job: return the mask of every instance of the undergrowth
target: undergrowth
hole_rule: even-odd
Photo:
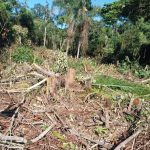
[[[88,58],[82,58],[78,59],[70,58],[69,60],[68,58],[68,63],[69,67],[71,67],[75,69],[76,69],[77,73],[83,73],[85,69],[84,66],[86,65],[90,68],[94,70],[98,70],[99,66],[97,65],[96,61],[92,60],[94,59]]]
[[[140,78],[146,78],[150,77],[150,66],[146,65],[145,67],[141,66],[138,62],[134,61],[136,62],[132,62],[128,59],[130,58],[125,58],[127,59],[118,65],[118,70],[123,74],[128,74],[126,73],[131,72],[135,77]]]
[[[34,62],[38,64],[40,64],[44,61],[40,58],[39,57],[35,57],[33,53],[33,49],[27,46],[20,46],[16,48],[12,55],[13,61],[18,62],[16,63],[21,63],[25,62],[32,63]]]
[[[129,80],[114,78],[116,77],[110,77],[108,73],[108,76],[102,75],[99,65],[94,60],[86,58],[82,58],[78,59],[69,59],[69,67],[72,67],[76,69],[78,75],[81,75],[85,77],[85,76],[89,74],[85,73],[84,67],[85,63],[89,67],[93,69],[91,75],[91,76],[93,79],[94,84],[97,84],[103,87],[106,87],[115,91],[121,94],[126,93],[130,93],[136,96],[143,98],[150,98],[150,89],[148,86],[128,81]],[[128,61],[128,64],[125,63],[123,68],[121,65],[119,69],[123,69],[121,73],[125,75],[127,72],[132,71],[132,74],[133,72],[135,76],[136,74],[138,78],[143,78],[149,77],[150,70],[146,68],[138,67],[138,65],[137,64],[130,64]],[[109,94],[107,89],[106,92],[103,88],[100,92],[103,95],[107,95],[109,98],[110,92]],[[107,68],[109,68],[110,67],[105,66],[104,72],[107,70],[109,74],[109,69],[108,71]],[[129,68],[129,63],[130,65],[130,67]],[[135,65],[136,67],[133,66]],[[111,69],[110,72],[111,74]],[[143,72],[142,71],[143,68]],[[141,74],[143,73],[143,75]]]

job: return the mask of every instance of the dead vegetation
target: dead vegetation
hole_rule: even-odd
[[[34,64],[30,65],[26,63],[22,64],[16,64],[12,63],[4,69],[1,70],[0,91],[0,143],[1,149],[27,149],[40,150],[45,149],[54,150],[58,150],[62,149],[67,150],[98,150],[96,149],[108,150],[133,149],[146,150],[150,149],[150,143],[149,112],[150,105],[149,101],[134,97],[129,95],[118,97],[115,99],[105,96],[107,94],[109,95],[113,90],[109,88],[105,89],[105,95],[98,92],[98,90],[104,90],[93,85],[92,84],[93,80],[91,79],[95,70],[87,64],[83,64],[83,74],[86,74],[87,78],[77,79],[78,71],[74,68],[69,68],[65,74],[59,74],[52,71],[47,67],[47,63],[43,63],[43,65]],[[108,69],[107,72],[112,72],[116,69],[112,70]],[[102,72],[102,67],[101,65],[100,69]]]

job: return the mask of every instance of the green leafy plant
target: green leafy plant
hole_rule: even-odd
[[[99,135],[100,134],[106,134],[108,130],[107,128],[103,127],[99,127],[101,126],[97,127],[94,129],[94,132]]]
[[[148,78],[150,75],[150,69],[148,65],[145,67],[140,66],[140,64],[136,61],[131,62],[127,56],[125,60],[126,61],[121,62],[118,66],[119,69],[118,69],[121,73],[126,74],[129,72],[131,72],[135,77],[142,78]]]
[[[34,57],[32,49],[26,46],[21,46],[17,48],[12,55],[13,60],[16,62],[20,63],[27,62],[32,63],[34,59]]]
[[[41,128],[44,130],[46,130],[48,127],[48,125],[44,124],[40,126],[42,127]]]
[[[135,121],[135,117],[131,115],[127,114],[126,113],[125,117],[128,122],[134,122]]]
[[[43,63],[43,59],[38,57],[36,57],[35,59],[34,57],[34,62],[38,64],[42,64]]]
[[[78,146],[74,144],[71,142],[67,143],[63,143],[63,149],[68,150],[78,150]]]
[[[64,142],[66,141],[65,137],[60,133],[57,131],[53,131],[52,133],[53,137],[57,138],[59,141]]]

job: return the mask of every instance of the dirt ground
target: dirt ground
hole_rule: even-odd
[[[63,149],[70,150],[115,150],[124,141],[128,140],[128,142],[121,147],[121,149],[128,150],[150,150],[150,144],[149,109],[150,104],[149,101],[134,100],[131,106],[131,101],[126,102],[118,100],[113,101],[97,93],[86,87],[84,84],[79,86],[78,80],[74,86],[73,84],[72,90],[66,90],[64,86],[62,85],[57,86],[55,93],[50,93],[47,89],[49,88],[47,80],[43,81],[47,77],[43,75],[35,74],[35,70],[30,66],[26,64],[18,65],[17,66],[13,65],[1,70],[0,93],[0,143],[1,149],[12,149],[45,150],[59,150]],[[43,82],[34,88],[33,86],[42,81]],[[17,141],[15,137],[19,138],[22,141]],[[139,131],[139,132],[134,138],[133,135]],[[112,91],[108,89],[108,93]]]

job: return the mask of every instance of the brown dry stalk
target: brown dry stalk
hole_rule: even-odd
[[[53,124],[50,126],[38,136],[36,138],[29,140],[33,143],[34,143],[38,141],[44,137],[55,125],[56,124]]]
[[[125,147],[125,145],[138,136],[143,130],[143,128],[140,128],[139,130],[134,133],[134,134],[129,137],[124,141],[117,146],[114,150],[119,150],[123,147]]]

